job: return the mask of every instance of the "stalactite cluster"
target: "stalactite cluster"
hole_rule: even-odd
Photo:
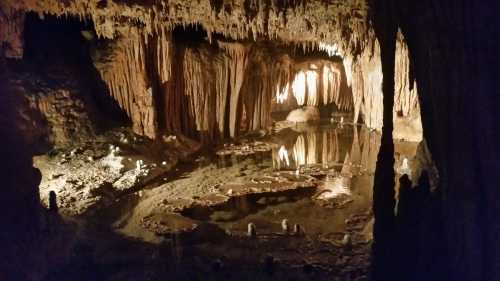
[[[170,130],[187,132],[188,117],[178,117],[173,104],[180,102],[187,97],[172,97],[173,93],[185,96],[194,96],[204,94],[217,96],[216,124],[207,124],[215,121],[205,121],[193,115],[201,108],[210,108],[214,105],[191,102],[191,118],[195,118],[196,130],[206,132],[208,137],[235,136],[241,126],[251,129],[265,128],[269,121],[264,115],[269,112],[267,99],[282,98],[293,95],[298,105],[316,105],[335,103],[339,109],[348,110],[354,108],[354,122],[360,117],[369,128],[381,129],[382,124],[381,71],[379,46],[372,29],[366,21],[368,5],[364,0],[342,1],[247,1],[217,2],[206,0],[196,2],[188,1],[163,1],[141,4],[124,1],[65,1],[46,0],[42,1],[23,0],[6,3],[0,8],[18,32],[8,32],[14,34],[22,33],[22,23],[14,20],[17,14],[22,16],[24,11],[34,11],[42,17],[46,14],[78,16],[83,20],[91,20],[98,37],[112,39],[106,58],[101,56],[96,65],[112,95],[131,118],[135,132],[150,137],[156,137],[163,127]],[[174,49],[170,34],[175,26],[200,25],[207,33],[208,42],[215,43],[214,33],[233,40],[276,40],[289,47],[302,49],[303,52],[319,50],[344,59],[347,86],[351,87],[352,96],[339,89],[342,78],[337,68],[326,65],[317,65],[317,70],[310,67],[291,68],[277,62],[276,58],[270,63],[253,65],[263,74],[254,77],[272,77],[278,81],[257,81],[245,84],[243,77],[250,61],[251,52],[242,50],[234,44],[218,43],[219,48],[225,50],[227,55],[212,64],[213,72],[218,72],[215,79],[206,82],[218,85],[199,84],[198,80],[186,79],[182,84],[172,71],[173,57]],[[406,44],[401,36],[397,48],[397,69],[395,110],[404,116],[408,116],[418,107],[414,82],[409,80],[409,62]],[[190,67],[176,58],[176,73],[184,73],[182,67]],[[265,96],[245,97],[244,92],[265,93]],[[183,76],[187,79],[191,70],[187,69]],[[243,84],[261,89],[248,89]],[[17,52],[22,51],[22,46],[15,48]],[[181,54],[189,59],[193,55]],[[255,100],[259,106],[253,110]],[[245,122],[238,120],[243,115]],[[207,96],[207,101],[214,99]]]
[[[345,67],[351,70],[352,75],[351,80],[351,85],[353,94],[354,108],[354,122],[357,122],[360,115],[367,126],[371,128],[382,129],[382,112],[383,108],[382,99],[382,74],[380,58],[380,46],[373,33],[370,33],[370,46],[364,49],[360,56],[353,61],[346,60],[349,67]]]
[[[344,59],[344,63],[348,77],[348,82],[352,90],[354,106],[354,123],[361,117],[367,126],[374,129],[381,130],[383,123],[383,105],[382,82],[383,77],[381,64],[380,45],[374,33],[370,30],[368,38],[369,46],[358,56],[353,57],[349,56]],[[395,68],[395,95],[394,106],[395,118],[404,117],[411,117],[416,119],[417,127],[421,127],[420,122],[420,110],[416,82],[410,78],[410,58],[407,44],[402,34],[398,33],[395,56],[396,57]]]
[[[382,128],[382,77],[380,59],[380,48],[373,34],[370,41],[372,45],[355,58],[350,57],[344,58],[345,69],[351,71],[343,76],[343,67],[337,63],[323,59],[312,59],[296,60],[287,55],[269,51],[255,43],[242,43],[217,41],[216,46],[190,47],[177,46],[177,51],[167,28],[158,29],[151,37],[135,27],[127,33],[135,35],[126,38],[120,37],[114,41],[105,62],[98,61],[96,65],[114,97],[131,118],[135,132],[154,138],[161,129],[159,123],[165,124],[164,129],[213,140],[238,135],[240,129],[253,130],[264,128],[270,124],[270,113],[272,109],[279,110],[303,105],[316,106],[334,103],[341,110],[354,110],[354,122],[358,121],[359,115],[368,127],[378,129]],[[418,109],[417,89],[410,87],[408,50],[401,36],[397,50],[398,62],[396,66],[396,100],[394,110],[407,117]],[[350,83],[350,90],[342,88],[343,83]]]
[[[156,87],[160,87],[169,80],[171,75],[172,49],[170,37],[170,32],[160,28],[153,38],[136,28],[131,28],[126,37],[122,36],[109,43],[106,49],[100,54],[94,57],[94,64],[100,73],[103,80],[107,85],[110,93],[131,119],[134,132],[154,138],[158,135],[158,102],[154,92]]]
[[[300,3],[296,1],[281,1],[277,0],[267,1],[257,0],[217,1],[204,0],[198,1],[185,1],[181,0],[148,2],[142,4],[132,1],[122,1],[72,0],[68,1],[48,0],[39,1],[29,0],[9,1],[8,6],[16,10],[27,11],[33,11],[41,15],[47,13],[60,16],[67,15],[78,16],[83,19],[90,19],[94,22],[96,31],[100,37],[113,38],[119,34],[124,26],[140,24],[149,35],[153,34],[158,29],[165,26],[171,28],[177,25],[187,25],[199,22],[208,33],[209,38],[216,32],[235,40],[251,38],[255,39],[262,38],[274,39],[290,43],[302,42],[303,48],[318,48],[320,42],[328,44],[337,43],[339,48],[342,52],[350,52],[364,45],[368,4],[363,0],[341,1],[304,1]]]
[[[180,47],[176,52],[176,58],[173,78],[170,91],[165,91],[165,120],[167,130],[186,134],[192,136],[199,134],[202,139],[219,139],[228,136],[235,136],[240,118],[238,118],[241,111],[241,101],[240,94],[248,58],[249,47],[238,43],[231,44],[221,43],[221,50],[208,46],[200,48],[186,47]]]
[[[408,47],[403,34],[399,30],[397,37],[396,44],[395,65],[395,92],[394,109],[400,116],[410,116],[414,111],[420,113],[416,81],[411,79],[410,74],[410,59]]]
[[[285,77],[289,77],[289,81],[282,86],[277,86],[275,103],[279,104],[288,103],[292,102],[298,106],[308,105],[309,106],[315,106],[326,105],[334,103],[339,109],[344,110],[352,109],[352,96],[350,92],[341,89],[343,75],[341,65],[330,60],[318,59],[309,59],[305,62],[292,62],[290,68],[284,70],[288,72]],[[288,100],[293,96],[295,100]]]
[[[251,44],[217,41],[218,48],[207,45],[196,47],[180,47],[176,52],[176,59],[172,84],[171,93],[165,92],[166,124],[167,130],[178,132],[193,136],[199,135],[203,139],[218,139],[237,136],[241,130],[257,130],[270,125],[271,102],[277,90],[288,81],[290,62],[286,56],[272,56],[267,49]]]

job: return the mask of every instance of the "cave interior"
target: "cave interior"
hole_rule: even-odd
[[[0,195],[0,280],[257,280],[500,281],[500,230],[499,79],[500,5],[497,1],[397,0],[200,0],[196,1],[72,0],[7,0],[0,2],[0,128],[4,154]]]

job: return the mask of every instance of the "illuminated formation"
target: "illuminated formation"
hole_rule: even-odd
[[[327,105],[333,103],[341,110],[347,110],[352,109],[352,97],[348,90],[341,91],[342,74],[339,65],[328,61],[319,60],[314,63],[300,63],[294,66],[295,70],[288,76],[292,79],[281,88],[277,87],[276,94],[276,99],[278,104],[282,104],[286,102],[289,96],[293,96],[298,106],[306,105],[311,106]]]

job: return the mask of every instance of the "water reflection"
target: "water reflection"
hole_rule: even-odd
[[[365,171],[372,173],[374,172],[375,164],[380,138],[378,134],[364,127],[327,125],[322,124],[314,127],[308,126],[290,128],[280,131],[273,140],[278,144],[277,148],[272,150],[273,168],[277,170],[296,170],[305,167],[312,167],[317,166],[327,169],[330,167],[338,168],[342,174],[348,174],[355,175]]]
[[[345,124],[334,124],[327,121],[318,124],[305,124],[281,130],[274,135],[270,141],[276,144],[271,153],[259,154],[262,159],[258,159],[257,154],[253,156],[256,163],[271,161],[273,171],[293,171],[299,174],[307,174],[316,177],[318,185],[315,193],[291,198],[282,195],[266,198],[255,198],[251,200],[247,197],[240,199],[256,207],[250,212],[244,212],[234,206],[222,212],[217,212],[210,215],[210,220],[231,231],[245,231],[248,223],[256,223],[259,230],[267,233],[278,232],[280,228],[280,222],[284,219],[292,220],[305,227],[307,235],[329,235],[347,230],[345,220],[362,213],[367,216],[367,221],[371,219],[370,213],[372,201],[373,176],[380,142],[380,136],[377,132],[371,131],[365,127]],[[229,161],[234,165],[238,165],[238,161]],[[370,235],[371,231],[367,229],[366,234]]]

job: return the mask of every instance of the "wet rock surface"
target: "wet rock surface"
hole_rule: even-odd
[[[267,142],[257,141],[243,141],[242,143],[238,144],[231,143],[227,144],[223,144],[225,145],[215,153],[218,155],[247,155],[254,154],[258,152],[264,152],[272,150],[277,144]]]
[[[137,190],[169,171],[181,159],[196,151],[200,146],[186,138],[181,141],[155,143],[145,138],[136,136],[127,129],[118,129],[97,137],[94,141],[85,143],[75,148],[61,149],[54,149],[47,155],[34,157],[34,165],[42,172],[42,181],[40,185],[40,195],[42,203],[48,207],[48,196],[51,191],[55,192],[60,213],[73,216],[85,214],[96,209],[110,204],[118,197]]]

